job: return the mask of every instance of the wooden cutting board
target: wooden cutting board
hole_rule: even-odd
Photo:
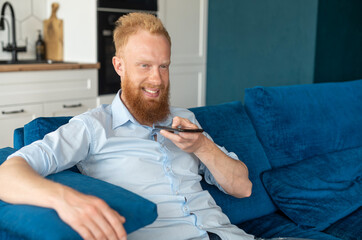
[[[59,7],[59,3],[53,3],[52,6],[52,13],[49,19],[43,21],[43,28],[44,40],[46,47],[46,59],[49,60],[59,61],[63,61],[63,20],[57,18],[56,13]]]

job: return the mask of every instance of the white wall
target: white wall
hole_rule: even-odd
[[[12,0],[8,0],[12,5],[14,9],[16,20],[16,26],[17,42],[18,46],[24,46],[27,38],[27,52],[18,54],[19,59],[35,59],[35,43],[38,37],[37,30],[43,30],[43,20],[48,19],[51,14],[51,4],[56,1],[60,6],[57,12],[57,17],[63,20],[63,31],[64,37],[63,41],[64,47],[64,61],[86,62],[93,63],[97,62],[96,13],[96,0]],[[8,42],[8,27],[5,25],[5,31],[0,31],[0,40],[5,46]],[[11,60],[11,53],[2,51],[2,46],[0,49],[0,60]],[[10,11],[7,8],[5,15],[9,22],[11,27]],[[1,5],[6,1],[0,1]],[[10,41],[12,42],[11,36]],[[12,35],[11,31],[10,36]]]
[[[47,16],[51,16],[51,4],[56,1],[60,6],[57,13],[57,17],[63,20],[64,61],[88,62],[93,63],[97,62],[97,40],[96,31],[97,27],[96,6],[96,0],[47,0],[46,3]]]
[[[43,27],[42,21],[47,17],[45,8],[47,0],[6,0],[10,2],[13,7],[15,13],[16,21],[16,38],[18,46],[25,46],[27,38],[27,52],[18,54],[19,59],[35,59],[35,43],[38,37],[37,29],[42,31]],[[7,20],[9,21],[10,31],[7,25],[5,25],[5,30],[0,32],[0,42],[5,45],[9,44],[8,43],[8,34],[10,33],[10,41],[12,44],[11,19],[10,10],[11,9],[7,8],[5,14]],[[11,53],[3,51],[1,45],[0,52],[0,60],[11,60]],[[5,1],[0,2],[2,8],[2,5]]]

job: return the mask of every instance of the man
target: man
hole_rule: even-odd
[[[121,78],[121,88],[111,105],[105,105],[73,118],[70,122],[47,136],[43,139],[23,148],[11,156],[0,168],[0,199],[15,204],[31,204],[55,209],[61,219],[68,224],[85,239],[126,239],[126,233],[123,227],[125,219],[98,198],[82,194],[68,187],[46,180],[42,176],[61,171],[75,165],[84,174],[118,185],[136,193],[156,203],[158,207],[158,218],[154,223],[129,235],[127,239],[209,239],[209,236],[225,239],[253,239],[253,236],[247,234],[231,224],[207,191],[203,191],[200,184],[201,177],[198,173],[203,173],[207,181],[216,185],[223,191],[237,197],[248,197],[251,193],[251,183],[248,178],[248,168],[240,161],[235,159],[236,155],[214,144],[208,134],[196,133],[176,133],[155,129],[154,125],[160,125],[195,129],[200,127],[192,113],[185,109],[169,107],[169,74],[171,39],[159,19],[149,14],[134,13],[122,17],[118,20],[114,35],[116,55],[112,60],[115,70]]]

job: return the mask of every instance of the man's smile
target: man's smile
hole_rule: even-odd
[[[142,88],[142,89],[146,96],[153,98],[154,98],[158,97],[160,93],[160,89],[158,88]]]

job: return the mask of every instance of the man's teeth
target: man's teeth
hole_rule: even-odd
[[[146,92],[154,94],[158,92],[158,90],[156,90],[144,89]]]

